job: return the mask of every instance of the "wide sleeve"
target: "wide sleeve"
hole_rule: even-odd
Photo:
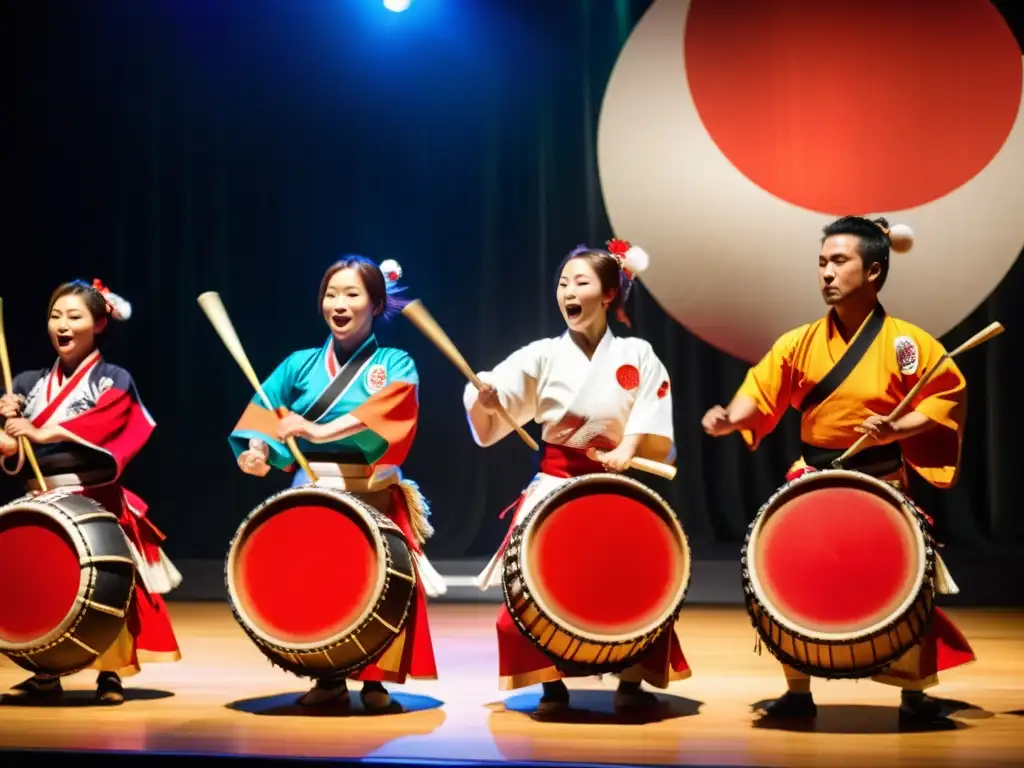
[[[413,358],[403,351],[397,351],[386,362],[384,386],[364,403],[351,411],[351,416],[385,440],[389,445],[377,463],[400,465],[408,454],[417,429],[419,376]]]
[[[101,392],[94,406],[74,417],[61,422],[58,426],[75,442],[106,454],[112,459],[116,469],[116,478],[120,477],[126,467],[148,441],[156,425],[150,414],[143,405],[132,377],[122,369],[116,369],[112,374],[101,379]]]
[[[233,453],[237,461],[241,453],[248,449],[250,440],[255,438],[264,441],[269,447],[270,452],[268,463],[277,469],[286,470],[292,467],[294,460],[286,444],[276,438],[277,425],[279,418],[275,411],[279,408],[290,409],[294,398],[294,392],[301,352],[296,352],[285,359],[262,383],[262,389],[273,408],[268,410],[263,399],[258,393],[253,396],[228,438]]]
[[[901,441],[901,448],[905,459],[927,482],[939,488],[947,488],[955,483],[959,473],[966,408],[966,380],[957,365],[951,360],[942,360],[945,351],[942,345],[927,333],[918,330],[913,334],[919,348],[919,365],[913,375],[903,375],[903,385],[908,393],[924,375],[936,365],[942,365],[913,399],[911,408],[929,418],[937,427]]]
[[[530,344],[516,351],[490,371],[481,372],[478,378],[496,388],[501,403],[520,427],[524,426],[535,417],[537,410],[538,384],[544,354],[547,348],[547,340],[541,340]],[[492,446],[514,430],[500,414],[487,412],[479,403],[477,389],[471,384],[467,384],[464,393],[464,404],[471,433],[475,442],[482,447]]]
[[[624,436],[641,435],[643,439],[638,450],[638,455],[663,461],[671,460],[675,454],[672,397],[670,379],[667,371],[649,343],[643,343],[640,353],[640,380],[637,390],[637,394],[625,426]]]
[[[739,431],[744,441],[751,450],[756,449],[762,439],[773,431],[791,404],[792,391],[794,350],[805,329],[799,328],[780,337],[760,361],[749,369],[735,396],[747,396],[754,401],[757,407],[753,423]]]

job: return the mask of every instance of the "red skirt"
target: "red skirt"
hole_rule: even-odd
[[[140,671],[142,662],[166,662],[180,660],[181,652],[174,634],[166,604],[161,595],[150,593],[137,576],[133,597],[128,608],[126,626],[111,648],[102,655],[93,666],[96,670],[115,672],[124,677],[136,674]],[[160,547],[165,537],[146,517],[147,506],[140,498],[115,484],[84,489],[81,494],[96,501],[109,511],[119,515],[119,522],[127,538],[149,562],[156,562],[160,555]]]
[[[376,661],[349,677],[354,680],[383,682],[404,683],[407,677],[423,679],[437,679],[437,670],[428,621],[425,590],[418,581],[405,625],[399,634]],[[411,550],[422,555],[422,551],[413,533],[406,498],[400,487],[396,485],[391,488],[392,498],[390,508],[385,513],[401,530]]]

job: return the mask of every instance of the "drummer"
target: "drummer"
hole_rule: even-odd
[[[866,432],[871,438],[869,445],[844,462],[844,468],[886,480],[905,491],[909,467],[931,485],[948,489],[958,478],[967,384],[957,365],[948,360],[920,391],[908,412],[893,421],[887,417],[926,371],[938,364],[945,351],[939,342],[926,332],[887,313],[877,299],[889,273],[890,251],[907,252],[914,242],[911,230],[902,224],[890,228],[887,220],[846,216],[825,226],[819,256],[819,287],[828,309],[825,317],[784,334],[751,370],[727,407],[714,406],[703,416],[702,425],[707,434],[718,437],[738,432],[752,451],[771,432],[791,405],[801,412],[802,458],[791,467],[787,481],[807,472],[826,468]],[[931,624],[919,644],[874,680],[902,688],[900,719],[929,721],[941,715],[940,705],[923,691],[937,684],[937,673],[975,660],[971,647],[946,614],[936,608]],[[785,666],[788,692],[766,708],[766,716],[813,717],[816,713],[808,676]]]
[[[47,488],[72,487],[117,515],[128,542],[138,574],[124,629],[118,639],[92,666],[98,670],[96,699],[104,704],[121,704],[124,699],[121,678],[139,673],[142,661],[177,661],[181,656],[162,596],[181,583],[181,576],[161,550],[163,535],[150,521],[144,501],[120,485],[121,473],[148,441],[156,425],[143,404],[129,372],[102,359],[98,343],[109,331],[109,320],[124,321],[131,316],[131,305],[96,281],[89,283],[77,280],[59,285],[49,300],[48,333],[58,358],[51,367],[23,372],[14,378],[12,391],[0,396],[0,415],[5,421],[0,439],[3,471],[25,480],[30,493],[40,490],[19,447],[21,436],[31,443]],[[60,677],[37,674],[14,688],[33,697],[58,697],[63,693]]]
[[[568,329],[558,337],[538,340],[516,351],[490,371],[477,374],[486,386],[481,392],[471,385],[465,389],[464,402],[472,435],[479,446],[489,447],[510,434],[512,427],[495,412],[500,403],[521,427],[533,420],[543,425],[544,448],[539,471],[516,503],[509,530],[526,517],[537,501],[566,478],[597,472],[622,472],[635,456],[670,462],[674,457],[671,392],[668,374],[648,342],[635,338],[614,336],[608,324],[609,312],[629,327],[624,308],[634,277],[648,266],[648,254],[622,240],[611,240],[607,250],[579,246],[566,256],[558,271],[556,299]],[[507,690],[543,683],[543,694],[537,711],[546,714],[568,708],[569,692],[562,680],[566,675],[518,629],[503,603],[497,622],[500,689]],[[614,701],[624,709],[657,705],[655,695],[640,688],[642,680],[660,688],[691,675],[674,626],[662,634],[643,663],[622,672]],[[483,590],[500,583],[504,542],[476,582]],[[585,532],[581,532],[581,546],[586,546]]]
[[[436,679],[437,673],[427,616],[425,595],[435,596],[445,592],[445,583],[423,554],[422,545],[432,535],[427,502],[414,482],[403,478],[400,469],[410,450],[417,427],[419,378],[412,358],[403,350],[380,346],[374,334],[376,321],[394,316],[404,304],[398,295],[402,269],[391,259],[379,265],[364,257],[350,254],[329,267],[321,280],[317,304],[331,335],[321,347],[294,352],[277,367],[261,387],[275,409],[283,406],[290,411],[283,419],[266,409],[261,396],[254,396],[228,439],[241,470],[262,478],[272,468],[294,471],[294,460],[284,440],[295,437],[320,485],[351,492],[398,524],[413,551],[419,582],[404,628],[374,664],[367,665],[349,678],[364,681],[360,697],[367,712],[379,713],[400,711],[382,683],[404,683],[407,678]],[[303,705],[348,704],[346,677],[322,677],[298,702]],[[292,487],[310,482],[301,468],[294,477]]]

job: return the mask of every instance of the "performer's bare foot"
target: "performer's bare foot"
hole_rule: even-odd
[[[910,724],[928,722],[945,719],[941,703],[935,699],[930,697],[922,691],[902,690],[899,718],[901,722]]]
[[[814,718],[817,713],[817,708],[811,693],[795,693],[789,690],[781,697],[764,708],[764,717],[783,718]]]
[[[121,680],[118,674],[114,672],[100,672],[97,677],[96,700],[102,703],[116,705],[124,702],[124,695]]]
[[[297,703],[303,706],[318,706],[328,704],[347,704],[349,695],[346,679],[319,678],[312,689],[298,699]]]
[[[58,698],[62,695],[63,691],[60,677],[42,674],[38,674],[14,686],[12,690],[23,693],[29,697],[42,699],[45,698]]]
[[[368,681],[364,683],[360,696],[365,710],[370,713],[378,714],[384,712],[391,712],[393,713],[401,711],[401,705],[393,701],[385,687],[379,682]]]
[[[634,682],[620,681],[614,699],[614,707],[621,709],[634,709],[653,708],[658,706],[659,702],[657,698],[653,693],[643,690],[640,682]]]
[[[538,705],[536,712],[545,715],[563,711],[568,709],[570,696],[569,692],[563,681],[557,679],[556,681],[543,683],[543,693]]]

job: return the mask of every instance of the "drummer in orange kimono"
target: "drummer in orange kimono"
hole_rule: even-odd
[[[786,480],[827,467],[866,432],[872,435],[870,445],[845,461],[843,466],[887,481],[905,490],[908,466],[934,487],[949,488],[958,478],[966,397],[966,381],[954,362],[947,361],[919,392],[906,413],[893,421],[887,417],[923,374],[939,363],[945,351],[939,342],[920,328],[887,314],[877,298],[889,271],[890,249],[903,253],[912,246],[912,231],[902,224],[889,228],[887,220],[846,216],[825,227],[819,257],[819,284],[829,311],[823,318],[785,333],[750,371],[728,407],[713,406],[701,421],[706,433],[718,437],[738,431],[752,450],[774,429],[790,405],[801,412],[802,458],[792,466]],[[931,720],[942,714],[938,702],[924,694],[925,689],[937,684],[937,673],[975,660],[974,653],[965,638],[942,611],[937,609],[921,642],[874,679],[902,688],[900,719]],[[789,691],[765,709],[768,716],[813,717],[816,713],[808,676],[784,665]],[[952,592],[956,587],[939,580],[938,587]]]

